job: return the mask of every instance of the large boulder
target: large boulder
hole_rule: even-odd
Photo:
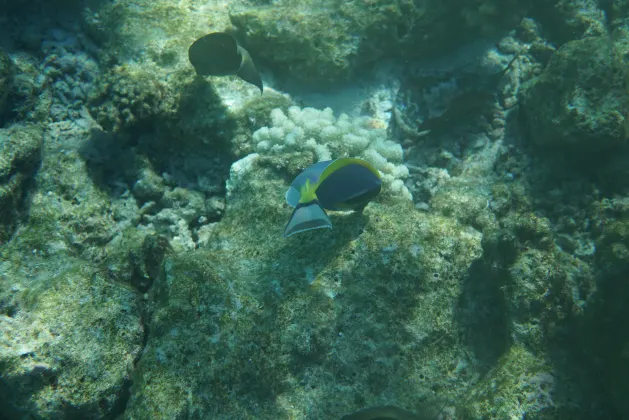
[[[583,38],[563,45],[552,58],[547,68],[523,90],[521,100],[524,122],[529,135],[530,142],[535,146],[584,159],[588,159],[593,156],[610,155],[625,147],[629,133],[629,96],[627,92],[629,73],[621,58],[624,47],[624,42],[612,43],[608,36]]]

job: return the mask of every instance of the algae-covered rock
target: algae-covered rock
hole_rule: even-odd
[[[39,125],[14,125],[7,129],[0,129],[0,245],[8,240],[12,233],[23,206],[23,201],[26,188],[40,164],[43,130]]]
[[[580,314],[596,290],[594,273],[589,264],[557,246],[558,238],[552,221],[531,211],[531,203],[522,197],[522,184],[514,183],[510,185],[496,184],[493,189],[496,206],[496,220],[483,230],[483,279],[476,280],[485,290],[498,289],[503,306],[500,311],[509,319],[510,338],[519,345],[524,345],[536,356],[542,358],[555,337],[558,327],[566,318]],[[507,209],[503,200],[508,200],[511,208]],[[560,405],[566,402],[557,400]]]
[[[117,131],[124,127],[145,123],[154,118],[167,118],[172,116],[174,106],[177,96],[169,85],[157,74],[148,67],[144,68],[130,65],[115,66],[100,82],[97,87],[90,95],[89,102],[89,108],[92,115],[107,131]]]
[[[121,57],[138,56],[145,62],[151,60],[163,67],[171,69],[187,60],[187,49],[194,40],[207,33],[225,30],[230,25],[226,5],[221,1],[208,1],[201,7],[192,7],[190,2],[175,3],[165,0],[122,0],[115,3],[91,3],[83,14],[85,28],[93,38],[104,43],[107,47],[101,53],[106,61],[117,62]]]
[[[41,67],[31,60],[26,59],[22,56],[18,56],[14,59],[15,69],[11,93],[9,99],[11,103],[11,112],[9,115],[14,121],[25,121],[36,123],[47,120],[51,106],[52,98],[51,100],[52,93],[45,84],[41,75]]]
[[[0,49],[0,128],[4,122],[4,114],[7,109],[7,99],[12,88],[14,67],[12,61],[3,49]]]
[[[479,398],[467,406],[465,414],[471,418],[496,419],[511,419],[529,417],[539,419],[556,419],[557,408],[554,397],[559,380],[551,365],[541,360],[530,352],[525,347],[514,346],[500,359],[495,369],[490,375],[491,379],[482,383],[473,391]]]
[[[246,0],[230,1],[227,7],[220,1],[211,1],[201,7],[192,7],[187,3],[174,4],[168,1],[123,0],[114,4],[93,5],[85,12],[86,28],[94,39],[102,40],[109,47],[103,50],[104,61],[116,62],[122,57],[136,56],[142,62],[150,61],[169,71],[188,65],[186,56],[187,48],[195,39],[212,32],[230,30],[230,23],[239,32],[240,40],[260,67],[269,66],[280,76],[289,75],[298,81],[331,83],[343,81],[361,72],[361,68],[388,57],[409,59],[423,57],[427,54],[438,55],[445,49],[457,48],[474,36],[493,36],[514,26],[533,2],[490,0],[470,2],[462,0],[433,0],[418,2],[410,0],[361,1],[309,0],[284,0],[271,2],[254,2]]]
[[[529,5],[523,2],[486,0],[472,3],[460,0],[415,2],[406,0],[366,1],[305,1],[283,0],[270,5],[254,6],[246,3],[233,5],[230,9],[230,17],[233,25],[241,31],[243,40],[254,58],[258,57],[280,75],[288,76],[302,82],[330,84],[345,81],[361,73],[364,67],[383,59],[393,57],[402,58],[406,61],[420,57],[441,55],[443,51],[459,47],[468,42],[471,36],[492,36],[517,22]]]
[[[629,284],[626,280],[629,269],[629,199],[625,195],[612,198],[604,198],[595,202],[593,206],[596,210],[597,216],[594,220],[597,225],[595,230],[598,234],[595,246],[595,266],[603,275],[599,276],[596,300],[586,313],[586,316],[579,325],[581,332],[576,338],[587,353],[594,359],[593,368],[598,376],[605,379],[603,384],[595,383],[607,394],[610,411],[614,410],[617,417],[629,417],[629,403],[626,396],[629,385],[629,339],[619,327],[629,321]]]
[[[249,134],[248,126],[253,118],[262,113],[255,107],[270,111],[273,103],[287,103],[287,98],[273,92],[265,92],[266,107],[251,96],[243,82],[226,78],[194,77],[190,71],[177,71],[167,77],[163,69],[151,64],[126,64],[115,67],[101,78],[89,97],[88,108],[92,117],[109,133],[126,133],[139,127],[151,126],[158,133],[141,138],[142,151],[157,166],[172,167],[174,160],[187,159],[186,169],[195,169],[187,175],[191,178],[210,177],[207,163],[226,156],[233,150],[240,154],[239,139],[230,144],[237,132],[242,137]],[[202,161],[200,155],[204,155],[204,165],[193,164]],[[253,109],[246,113],[250,99]],[[225,173],[225,165],[216,165]],[[146,195],[144,191],[138,190],[139,194]]]
[[[12,121],[21,122],[39,123],[47,117],[50,104],[50,92],[44,92],[41,79],[39,66],[24,56],[18,55],[13,59],[0,47],[0,129]]]
[[[143,293],[149,290],[160,271],[163,258],[171,249],[167,238],[150,232],[133,227],[124,230],[114,237],[105,248],[106,258],[100,263],[109,276],[117,281],[127,283]]]
[[[397,0],[374,2],[369,5],[357,2],[341,2],[327,1],[307,2],[284,1],[270,6],[246,7],[233,7],[230,15],[233,25],[246,34],[246,44],[253,56],[270,63],[280,73],[303,81],[327,83],[346,80],[355,73],[357,67],[381,57],[386,54],[386,50],[396,39],[396,25],[404,19],[402,6],[409,6],[408,2]]]
[[[9,246],[2,250],[0,269],[0,367],[2,374],[0,385],[0,411],[8,420],[23,419],[25,415],[37,418],[74,418],[93,419],[110,417],[121,413],[128,396],[128,376],[141,349],[143,335],[136,298],[132,291],[108,281],[86,261],[69,258],[44,258],[13,253]]]
[[[66,123],[49,124],[45,135],[46,140],[42,149],[42,164],[34,179],[36,187],[28,197],[29,210],[21,221],[19,235],[15,235],[13,246],[21,247],[22,252],[35,252],[50,256],[65,252],[71,252],[93,261],[102,256],[103,248],[116,234],[130,225],[136,225],[140,217],[138,206],[132,195],[128,194],[112,196],[107,184],[116,174],[110,172],[101,177],[94,164],[86,161],[78,146],[85,143],[91,132]],[[116,168],[122,172],[133,170],[118,159]]]
[[[148,419],[160,414],[168,417],[233,418],[336,418],[365,406],[392,403],[417,411],[464,392],[464,382],[475,376],[465,365],[472,363],[456,340],[458,325],[456,310],[462,280],[475,259],[481,255],[481,234],[446,217],[413,211],[411,204],[394,200],[371,203],[362,213],[332,214],[333,230],[311,232],[284,239],[281,232],[291,210],[280,203],[289,181],[277,176],[273,158],[258,157],[232,178],[224,218],[211,229],[206,247],[190,252],[166,255],[162,273],[154,280],[147,306],[149,329],[148,343],[135,373],[126,419]]]
[[[608,25],[613,19],[627,15],[619,10],[627,6],[621,6],[624,0],[599,1],[593,0],[582,0],[577,2],[570,0],[543,1],[532,1],[533,7],[529,15],[543,27],[546,38],[554,44],[561,44],[586,37],[599,36],[607,33],[606,20]],[[606,12],[614,8],[613,16]],[[606,9],[605,14],[601,13],[601,9]]]
[[[107,194],[96,186],[88,176],[84,162],[74,150],[60,155],[52,154],[45,154],[42,169],[37,178],[39,188],[32,194],[26,228],[22,231],[19,240],[26,247],[53,254],[62,249],[70,248],[86,256],[100,253],[100,248],[111,240],[117,231],[115,210],[118,204],[132,206],[132,202],[112,204]]]
[[[624,273],[629,267],[629,200],[625,197],[617,197],[612,199],[606,198],[596,203],[596,208],[600,211],[598,221],[600,234],[596,242],[596,255],[598,263],[607,270],[614,275]]]
[[[482,232],[482,254],[468,271],[463,282],[459,308],[462,339],[488,371],[464,404],[464,417],[493,419],[530,417],[539,419],[582,418],[571,401],[604,398],[603,392],[592,393],[589,383],[580,381],[578,365],[564,343],[575,339],[568,334],[581,335],[580,328],[570,324],[581,319],[596,299],[597,283],[596,270],[589,264],[591,256],[577,254],[559,247],[557,213],[549,211],[544,217],[534,206],[554,200],[568,206],[566,196],[560,198],[544,192],[541,199],[535,195],[526,173],[507,182],[487,182],[488,178],[474,177],[484,165],[478,157],[464,175],[452,176],[430,200],[430,209],[475,227]],[[509,155],[525,168],[530,164],[526,158],[516,158],[512,149]],[[566,215],[575,218],[576,210]],[[499,172],[504,170],[503,164],[498,164]],[[578,346],[574,353],[580,354]]]
[[[532,80],[522,94],[522,109],[530,142],[537,147],[584,159],[617,152],[626,146],[629,135],[629,97],[627,90],[629,75],[626,66],[618,56],[626,48],[624,40],[613,45],[608,36],[598,36],[569,42],[560,48],[552,58],[548,66],[540,76]]]

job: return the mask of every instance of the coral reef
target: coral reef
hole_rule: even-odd
[[[369,406],[395,405],[432,419],[444,408],[441,418],[515,419],[627,418],[628,340],[621,327],[628,321],[626,275],[629,264],[629,212],[626,177],[626,8],[623,2],[479,0],[296,1],[169,1],[125,0],[114,2],[24,2],[33,7],[2,9],[0,67],[0,418],[90,418],[334,419]],[[360,212],[330,212],[335,229],[282,238],[282,230],[291,211],[283,196],[294,176],[314,161],[355,155],[369,160],[384,174],[384,191]],[[213,30],[234,33],[259,63],[265,86],[264,95],[233,77],[197,77],[185,54],[192,41]],[[579,157],[581,166],[567,165],[557,156]]]
[[[15,229],[20,213],[24,207],[23,202],[26,196],[27,189],[41,162],[41,151],[43,140],[43,131],[41,126],[33,125],[14,125],[7,129],[0,129],[0,245],[7,242]]]
[[[552,397],[555,389],[556,378],[551,374],[552,370],[524,348],[515,346],[499,361],[498,367],[492,374],[492,383],[484,383],[473,391],[483,396],[478,401],[471,404],[466,414],[472,418],[500,419],[517,418],[524,416],[542,419],[550,419],[555,418],[556,407]]]
[[[172,93],[172,87],[168,87],[166,83],[158,78],[149,69],[136,66],[123,65],[114,67],[105,78],[99,79],[99,88],[91,90],[89,101],[90,113],[106,131],[119,131],[124,128],[144,123],[149,119],[158,118],[172,118],[174,103],[177,99]]]
[[[627,72],[622,69],[623,64],[616,57],[624,47],[625,41],[617,41],[619,45],[614,48],[608,35],[572,41],[561,47],[552,58],[548,66],[540,76],[532,80],[523,92],[521,98],[523,111],[529,131],[531,142],[537,146],[554,150],[562,154],[569,154],[589,158],[593,155],[614,153],[626,143],[628,125],[626,117],[628,111]]]
[[[0,128],[14,121],[29,122],[38,122],[47,116],[48,112],[49,101],[46,95],[42,95],[42,89],[43,79],[40,75],[39,68],[27,57],[21,55],[11,58],[4,51],[0,50]]]
[[[373,125],[374,121],[367,117],[351,118],[346,114],[342,114],[336,119],[331,108],[321,111],[311,108],[290,107],[286,115],[279,107],[271,112],[271,126],[261,128],[253,133],[252,138],[257,152],[263,154],[276,154],[300,152],[310,152],[316,161],[335,159],[341,157],[361,157],[372,163],[383,175],[383,181],[387,192],[412,200],[411,194],[402,181],[408,177],[408,170],[403,164],[403,152],[401,146],[389,139],[385,130]]]
[[[14,68],[11,60],[4,50],[0,49],[0,126],[2,126],[5,118],[5,114],[7,107],[7,99],[12,89]]]
[[[171,72],[176,69],[189,65],[187,57],[188,46],[197,38],[210,32],[222,31],[230,26],[226,5],[222,0],[212,0],[200,5],[193,1],[187,0],[175,4],[167,1],[135,0],[124,0],[114,3],[90,3],[83,9],[85,30],[91,38],[106,46],[97,53],[103,62],[113,64],[136,63],[144,65],[150,63]]]
[[[303,82],[330,85],[364,74],[364,69],[378,60],[393,57],[413,58],[439,55],[445,50],[452,50],[463,45],[472,35],[492,37],[509,26],[516,24],[530,5],[524,5],[520,2],[487,0],[470,4],[458,0],[417,2],[405,0],[370,1],[363,2],[307,1],[282,0],[270,5],[252,6],[246,2],[230,5],[230,18],[255,56],[256,54],[277,73]]]
[[[143,332],[139,319],[137,301],[133,292],[120,285],[110,283],[87,262],[68,257],[51,258],[37,252],[30,254],[14,254],[9,246],[1,250],[0,283],[0,364],[3,374],[0,383],[0,403],[3,415],[12,418],[33,415],[50,418],[102,418],[118,414],[124,406],[127,398],[129,374],[142,348]]]
[[[211,230],[208,245],[188,255],[167,256],[162,272],[150,290],[150,332],[147,348],[138,366],[127,414],[136,420],[167,409],[169,416],[196,415],[215,417],[266,418],[274,417],[335,418],[361,407],[387,401],[417,409],[413,395],[431,396],[436,386],[443,397],[457,393],[443,373],[466,361],[454,336],[458,330],[452,312],[458,296],[460,276],[479,255],[481,234],[450,219],[410,211],[410,202],[371,203],[362,214],[334,215],[334,234],[309,235],[284,241],[280,233],[289,210],[277,204],[287,184],[273,176],[276,162],[272,156],[259,155],[240,176],[229,193],[225,217]],[[465,369],[451,375],[467,377]],[[329,383],[330,374],[338,379]]]
[[[588,37],[607,35],[606,20],[612,21],[615,16],[605,16],[602,9],[607,5],[613,5],[610,9],[621,8],[624,1],[608,1],[600,2],[593,0],[581,0],[577,1],[565,0],[553,1],[553,7],[549,7],[548,3],[541,1],[533,2],[530,14],[538,23],[544,27],[545,36],[549,41],[560,45],[572,40]],[[616,14],[617,18],[623,14]]]
[[[412,11],[412,3],[404,0],[391,0],[361,4],[357,2],[340,2],[330,1],[306,2],[289,0],[280,2],[271,6],[267,5],[255,7],[236,5],[230,7],[230,18],[233,25],[242,32],[246,40],[247,47],[264,62],[268,62],[280,74],[287,75],[309,83],[328,83],[346,80],[355,74],[358,67],[382,57],[387,53],[387,46],[396,43],[396,27],[403,21],[410,18],[403,13]]]

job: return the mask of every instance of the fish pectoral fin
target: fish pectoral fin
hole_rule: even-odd
[[[300,198],[300,193],[295,187],[291,186],[287,191],[285,195],[286,202],[292,207],[294,208],[298,205]]]
[[[296,233],[302,232],[315,229],[328,228],[333,228],[330,220],[324,209],[320,207],[317,201],[313,201],[308,203],[298,205],[293,212],[286,226],[284,233],[284,237],[288,237]]]

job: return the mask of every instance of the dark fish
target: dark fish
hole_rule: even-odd
[[[357,158],[341,158],[333,161],[324,161],[316,163],[307,168],[296,177],[286,194],[286,202],[295,208],[285,228],[284,236],[287,237],[297,233],[320,228],[332,228],[332,225],[324,209],[331,210],[359,210],[380,193],[381,187],[381,180],[379,172],[368,162]]]
[[[189,60],[199,75],[206,76],[219,76],[236,75],[243,80],[256,86],[263,92],[263,83],[252,59],[248,51],[238,45],[235,39],[230,35],[226,33],[216,32],[204,36],[196,40],[189,48],[188,52],[189,56]]]

